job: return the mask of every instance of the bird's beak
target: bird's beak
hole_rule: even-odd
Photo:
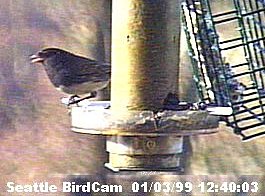
[[[35,55],[31,55],[30,58],[29,56],[31,63],[42,63],[44,60],[45,59],[41,57],[37,54],[33,54]]]

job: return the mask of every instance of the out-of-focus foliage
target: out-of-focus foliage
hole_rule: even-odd
[[[96,59],[109,61],[110,55],[110,0],[63,0],[59,1],[45,0],[0,0],[0,144],[0,153],[1,159],[0,172],[3,179],[6,174],[11,180],[25,179],[30,180],[35,179],[39,176],[46,176],[52,174],[60,174],[96,172],[104,161],[104,140],[99,137],[74,134],[70,130],[70,118],[66,108],[60,102],[60,98],[64,96],[51,85],[42,66],[29,64],[29,56],[44,47],[60,47],[85,56],[89,56]],[[5,181],[1,179],[0,187],[4,187]]]

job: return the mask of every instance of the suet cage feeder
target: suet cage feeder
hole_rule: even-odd
[[[233,111],[232,115],[224,119],[228,126],[232,128],[236,134],[241,135],[244,141],[265,134],[264,127],[265,114],[264,111],[265,102],[264,104],[265,92],[264,86],[265,56],[265,0],[235,0],[227,1],[231,5],[230,9],[222,12],[212,12],[214,1],[206,0],[186,0],[182,3],[183,23],[183,27],[185,31],[189,48],[189,54],[193,67],[194,72],[193,76],[196,83],[200,100],[210,104],[232,107]],[[229,29],[230,37],[222,36],[224,29]],[[226,58],[236,54],[236,59]]]

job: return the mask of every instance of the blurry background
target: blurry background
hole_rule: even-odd
[[[52,179],[71,174],[85,174],[104,173],[105,171],[102,166],[106,159],[104,138],[88,135],[79,135],[70,131],[70,118],[65,107],[60,102],[60,98],[65,96],[53,88],[41,66],[30,65],[27,57],[44,47],[60,47],[78,54],[110,62],[110,0],[63,0],[59,1],[45,0],[0,0],[0,115],[0,193],[5,187],[6,181],[12,181],[24,184],[28,182],[45,180],[52,183]],[[223,126],[219,133],[206,136],[192,137],[193,155],[190,160],[190,167],[187,174],[235,174],[239,175],[260,173],[265,171],[265,149],[264,145],[265,137],[257,139],[247,143],[242,143],[239,138],[232,134],[231,130]],[[181,92],[183,99],[190,100],[194,96],[194,86],[191,81],[191,66],[184,47],[181,47]],[[215,6],[221,11],[228,8],[230,0],[215,0]],[[229,29],[224,29],[222,37],[230,34]],[[186,45],[183,37],[181,45]],[[236,54],[227,58],[237,58]]]
[[[7,179],[20,183],[30,182],[35,180],[53,178],[54,175],[81,173],[83,174],[100,172],[105,159],[104,138],[93,136],[75,134],[70,131],[70,117],[66,107],[60,103],[60,98],[65,96],[56,90],[50,83],[42,66],[30,65],[28,57],[32,54],[45,47],[60,47],[81,55],[110,62],[110,0],[77,0],[73,1],[31,0],[0,0],[0,97],[0,172],[1,176],[0,185],[0,190],[4,189]]]

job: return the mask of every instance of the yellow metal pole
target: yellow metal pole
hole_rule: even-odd
[[[150,110],[152,111],[161,109],[163,101],[169,92],[177,93],[178,79],[179,48],[180,26],[179,9],[180,1],[178,0],[113,0],[112,31],[112,77],[111,106],[114,111],[139,110]]]
[[[157,111],[162,109],[164,100],[169,93],[177,93],[178,89],[178,75],[180,27],[180,19],[179,14],[180,0],[113,0],[112,5],[112,69],[111,92],[111,109],[114,116],[119,116],[126,123],[131,121],[130,117],[135,115],[130,111]],[[110,162],[109,166],[116,168],[172,168],[179,165],[179,159],[177,155],[182,149],[182,137],[167,137],[155,136],[149,137],[136,135],[130,137],[118,136],[109,137],[107,141],[107,150],[110,154],[109,160]],[[121,148],[121,152],[116,150]]]

